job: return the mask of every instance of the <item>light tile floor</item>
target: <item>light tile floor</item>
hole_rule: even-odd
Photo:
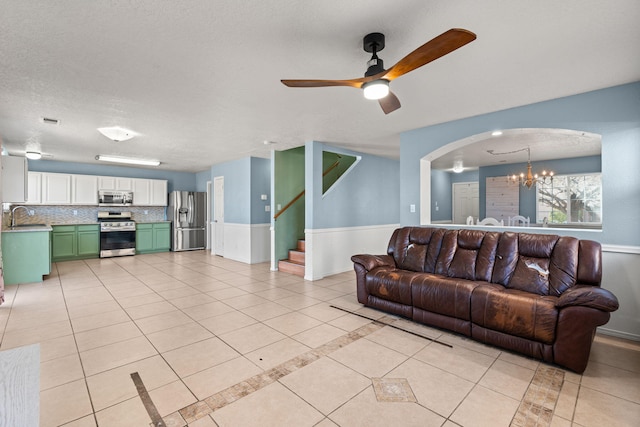
[[[640,419],[640,343],[597,335],[589,366],[582,376],[449,333],[400,320],[358,304],[355,297],[355,276],[351,271],[310,283],[295,276],[269,271],[268,264],[246,265],[200,251],[57,263],[44,282],[6,287],[7,304],[0,306],[0,350],[39,342],[41,347],[41,426],[146,426],[151,422],[130,375],[138,371],[155,405],[168,426],[288,426],[534,426],[637,426]],[[384,400],[376,396],[372,381],[397,379],[410,387],[410,401]],[[400,325],[452,345],[448,347],[330,307],[334,304],[367,316]]]

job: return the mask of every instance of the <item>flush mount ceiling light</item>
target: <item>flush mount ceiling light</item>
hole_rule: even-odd
[[[107,127],[99,128],[97,130],[102,134],[108,138],[116,142],[126,141],[138,135],[137,133],[125,128],[118,126],[111,127]]]
[[[381,99],[385,97],[389,94],[389,81],[384,79],[379,79],[363,84],[362,89],[363,87],[364,96],[366,99],[375,100]]]
[[[101,155],[97,155],[95,160],[117,163],[138,165],[149,166],[158,166],[161,162],[157,160],[152,160],[129,158],[119,157],[115,156]]]
[[[504,133],[502,131],[498,130],[491,132],[492,137],[493,136],[500,136]]]
[[[34,160],[40,160],[42,156],[43,155],[39,152],[33,151],[26,151],[25,156],[27,159]]]
[[[463,162],[462,160],[456,160],[452,169],[454,173],[460,173],[464,171]]]

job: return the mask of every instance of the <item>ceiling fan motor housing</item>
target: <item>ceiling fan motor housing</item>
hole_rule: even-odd
[[[385,36],[381,33],[370,33],[363,38],[363,47],[365,51],[373,54],[371,59],[367,62],[368,68],[365,74],[365,78],[384,71],[383,59],[378,58],[377,53],[385,48]]]

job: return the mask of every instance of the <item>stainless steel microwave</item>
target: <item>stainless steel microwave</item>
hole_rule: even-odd
[[[99,206],[130,206],[133,202],[133,192],[129,191],[100,190],[98,193],[98,200]]]

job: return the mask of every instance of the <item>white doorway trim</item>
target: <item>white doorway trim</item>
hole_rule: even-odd
[[[212,181],[208,180],[206,184],[207,201],[206,216],[206,250],[211,250],[212,234],[212,214],[211,210],[212,200]]]
[[[213,184],[213,190],[214,210],[213,214],[214,232],[214,238],[212,244],[212,253],[215,255],[224,256],[224,180],[224,176],[214,177]]]

